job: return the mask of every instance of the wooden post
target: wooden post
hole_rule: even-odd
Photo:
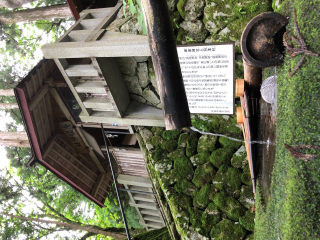
[[[176,48],[175,39],[172,28],[166,0],[141,0],[142,7],[147,30],[151,55],[154,66],[163,112],[166,129],[178,129],[191,126],[191,119],[181,71]]]
[[[21,132],[0,132],[0,145],[5,146],[24,147],[30,147],[30,145],[27,134],[27,133],[23,131]]]

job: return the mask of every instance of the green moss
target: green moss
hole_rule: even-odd
[[[164,131],[164,128],[160,127],[152,127],[151,131],[153,134],[153,135],[157,136],[155,135],[160,136],[161,136],[163,131]]]
[[[187,178],[185,179],[191,180],[193,176],[194,172],[192,165],[192,164],[188,158],[186,157],[182,157],[174,160],[174,168],[178,174],[182,177]]]
[[[184,6],[187,0],[179,0],[178,5],[177,3],[177,8],[182,18],[185,18],[185,15],[186,13],[184,9]]]
[[[252,213],[250,209],[249,211],[247,211],[245,215],[239,218],[239,222],[243,227],[249,231],[254,231],[254,226],[255,212]]]
[[[158,135],[154,135],[156,136],[153,136],[151,141],[152,145],[154,145],[156,147],[160,146],[164,141],[162,137]]]
[[[164,159],[166,157],[167,153],[162,149],[158,147],[155,150],[151,151],[150,152],[150,159],[153,164],[161,159]]]
[[[167,227],[162,227],[164,228],[154,230],[152,231],[145,232],[137,235],[133,236],[132,240],[166,240],[171,239],[170,234]],[[126,239],[125,237],[124,239]]]
[[[255,238],[254,239],[254,234],[252,234],[248,235],[245,239],[246,240],[254,240]]]
[[[189,208],[190,218],[190,222],[192,227],[196,229],[200,229],[202,225],[201,218],[203,213],[204,212],[195,207],[192,208]]]
[[[252,186],[250,186],[242,185],[241,188],[240,196],[238,201],[245,207],[248,209],[251,209],[255,204],[255,198],[253,192]]]
[[[179,29],[179,25],[182,19],[180,15],[179,11],[172,11],[174,12],[169,12],[170,17],[173,30],[175,32]]]
[[[184,133],[179,136],[178,144],[178,148],[185,148],[186,146],[187,140],[189,136],[189,135],[188,133]]]
[[[199,152],[208,151],[212,152],[212,151],[216,150],[217,146],[218,137],[216,136],[206,134],[204,135],[203,135],[199,138],[197,150]]]
[[[224,164],[229,165],[231,161],[232,155],[234,153],[234,149],[229,147],[223,147],[225,148],[220,148],[212,152],[211,156],[210,157],[210,162],[217,168]]]
[[[201,165],[205,163],[209,162],[210,158],[210,153],[207,151],[203,151],[191,157],[190,160],[192,162],[193,166]]]
[[[154,166],[156,171],[157,171],[162,174],[167,171],[171,170],[173,166],[172,160],[168,159],[163,159],[158,161],[157,161]]]
[[[197,191],[198,190],[196,186],[192,183],[185,179],[182,179],[176,183],[174,187],[177,192],[186,194],[187,195],[192,197]]]
[[[181,42],[186,42],[186,33],[183,28],[179,28],[178,31],[176,38],[176,44],[179,45],[183,43]]]
[[[160,179],[161,184],[163,191],[164,191],[177,182],[181,179],[181,177],[177,172],[175,169],[171,169],[163,174]]]
[[[237,150],[242,144],[243,143],[239,141],[235,141],[225,137],[220,137],[219,139],[219,143],[224,147],[229,147]]]
[[[185,149],[181,148],[179,149],[178,147],[178,149],[172,152],[167,155],[168,158],[173,159],[179,158],[185,156]]]
[[[177,129],[173,129],[175,130],[166,130],[162,132],[162,135],[163,139],[167,140],[171,140],[178,139],[180,134],[180,131]]]
[[[183,211],[188,210],[192,207],[192,199],[186,195],[179,193],[178,194],[172,195],[169,198],[169,205],[173,215],[176,217]]]
[[[241,179],[240,179],[242,172],[241,170],[225,165],[222,165],[219,169],[213,181],[214,186],[219,189],[219,190],[224,191],[230,196],[235,198],[239,198],[240,194],[241,183]]]
[[[206,184],[196,193],[193,199],[193,206],[194,206],[200,209],[205,209],[208,205],[210,201],[211,198],[212,200],[215,194],[214,188],[212,184]]]
[[[245,167],[243,172],[241,176],[241,181],[245,184],[251,186],[252,186],[252,182],[250,170],[249,165],[245,165],[247,166]]]
[[[199,188],[203,186],[204,184],[209,183],[212,181],[216,173],[216,171],[211,164],[212,163],[205,163],[207,164],[200,165],[196,168],[192,181],[195,185],[195,186]]]
[[[187,140],[186,147],[186,156],[189,157],[190,157],[196,154],[198,141],[199,135],[197,132],[192,132],[189,136]]]
[[[216,224],[222,220],[221,216],[221,212],[216,205],[212,202],[211,201],[203,213],[202,216],[201,220],[203,225],[209,224],[212,226]]]
[[[218,207],[218,208],[226,214],[228,218],[234,221],[239,221],[239,218],[245,214],[246,210],[237,200],[233,198],[228,196],[223,192],[219,192],[214,196],[213,201]]]
[[[161,148],[166,151],[170,152],[174,152],[172,151],[176,150],[177,146],[177,141],[175,140],[168,140],[170,141],[166,141],[161,144]]]
[[[244,169],[248,163],[247,157],[246,150],[245,146],[241,146],[233,155],[231,161],[231,165],[236,168],[239,168]]]
[[[175,221],[179,232],[180,234],[182,233],[189,228],[190,216],[190,215],[187,211],[183,211],[179,213],[175,216]]]
[[[242,240],[244,237],[246,233],[246,230],[239,224],[237,224],[227,219],[226,219],[224,220],[223,220],[213,227],[210,233],[211,238],[217,240]]]

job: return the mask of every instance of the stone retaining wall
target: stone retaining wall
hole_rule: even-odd
[[[136,127],[140,145],[144,150],[148,170],[162,202],[165,207],[170,231],[175,233],[174,239],[249,239],[253,239],[254,221],[254,213],[251,213],[251,209],[254,204],[254,197],[252,191],[251,179],[244,145],[240,142],[233,141],[225,137],[220,137],[209,135],[202,135],[189,129],[167,131],[162,128]],[[194,115],[192,120],[193,124],[209,128],[215,126],[217,131],[233,136],[239,136],[241,131],[235,124],[235,116]],[[229,133],[224,131],[229,129]]]

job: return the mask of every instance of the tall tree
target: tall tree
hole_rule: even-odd
[[[17,103],[0,103],[0,109],[18,109],[19,107]]]
[[[63,18],[72,17],[72,14],[69,8],[68,4],[58,4],[60,5],[55,5],[30,9],[15,11],[6,11],[1,14],[0,15],[0,21],[1,21],[7,24],[11,24],[21,22],[30,22],[34,21],[47,20],[57,18]]]
[[[0,89],[0,96],[16,96],[14,94],[14,90],[12,89]]]
[[[30,145],[27,134],[26,132],[18,132],[15,131],[11,132],[0,132],[0,145],[4,146],[23,147],[30,147]]]

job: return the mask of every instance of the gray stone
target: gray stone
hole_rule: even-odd
[[[159,160],[159,161],[155,163],[155,168],[158,172],[162,173],[166,173],[164,172],[171,170],[173,165],[172,160],[168,159],[162,159],[164,160]]]
[[[250,186],[242,185],[240,193],[240,196],[238,201],[245,207],[248,209],[251,209],[255,204],[255,200],[253,192],[252,186]]]
[[[130,98],[137,101],[142,103],[146,103],[146,100],[141,96],[131,93],[130,94]]]
[[[178,0],[167,0],[168,10],[170,11],[174,11],[176,8],[176,6],[178,2]]]
[[[152,61],[151,56],[148,60],[148,68],[149,80],[152,84],[152,85],[159,96],[159,93],[156,79],[155,72]]]
[[[143,88],[147,87],[148,83],[149,85],[148,72],[147,63],[143,62],[144,63],[138,63],[138,67],[137,68],[138,72],[138,76],[140,84],[142,87]]]
[[[156,107],[156,108],[161,109],[162,109],[162,106],[161,101]]]
[[[124,81],[125,81],[127,86],[130,93],[133,93],[138,95],[142,95],[142,91],[141,86],[139,82],[137,77],[134,76],[124,75]]]
[[[150,143],[146,143],[146,147],[149,151],[154,149],[154,146]]]
[[[181,28],[185,30],[186,34],[186,38],[187,36],[189,39],[189,41],[193,41],[200,42],[204,41],[208,33],[202,21],[200,20],[190,21],[184,20],[180,25]],[[188,39],[187,40],[188,42]]]
[[[203,21],[207,30],[211,33],[215,34],[216,33],[227,26],[231,18],[234,14],[233,12],[233,8],[229,7],[229,8],[223,4],[215,4],[214,2],[209,5],[207,5],[204,9],[204,14]]]
[[[137,17],[135,17],[125,23],[120,29],[121,32],[133,34],[142,35],[143,31],[142,27],[139,23]]]
[[[115,19],[106,29],[107,31],[111,31],[120,32],[120,29],[122,25],[123,25],[133,17],[126,17],[128,18],[123,18]]]
[[[203,0],[187,0],[184,6],[185,14],[185,15],[184,19],[190,21],[195,20],[199,17],[203,15],[204,5],[205,7],[205,1]]]
[[[142,96],[149,102],[153,105],[156,106],[160,103],[160,99],[158,97],[150,88],[151,87],[148,87],[144,89]]]
[[[146,128],[145,128],[141,130],[140,129],[140,133],[145,143],[150,143],[152,139],[153,135],[151,131]]]
[[[137,64],[137,63],[134,57],[118,57],[120,58],[116,58],[118,63],[119,63],[119,66],[122,73],[125,74],[132,76],[134,76],[136,72]]]
[[[137,62],[139,63],[148,61],[149,56],[136,56],[134,57]]]

